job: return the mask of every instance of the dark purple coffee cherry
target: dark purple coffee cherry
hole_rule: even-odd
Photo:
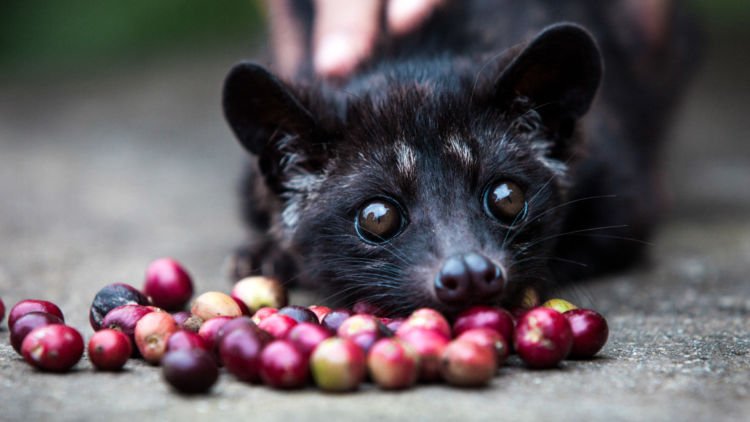
[[[219,352],[220,358],[228,372],[234,375],[237,379],[247,382],[256,382],[260,381],[261,352],[265,346],[266,338],[259,330],[247,327],[239,327],[226,334],[222,339],[219,345]]]
[[[31,312],[42,312],[49,313],[58,317],[64,322],[64,317],[62,312],[58,306],[51,302],[43,300],[27,299],[18,302],[11,308],[8,317],[8,326],[11,330],[16,321],[21,317]]]
[[[206,321],[199,327],[198,333],[205,341],[209,350],[213,350],[218,358],[218,351],[219,343],[217,339],[219,332],[223,325],[232,320],[232,317],[216,317]]]
[[[39,327],[54,324],[64,324],[63,320],[56,315],[45,312],[30,312],[17,319],[10,330],[10,342],[15,351],[20,354],[22,353],[21,348],[23,342],[25,338],[30,332]]]
[[[299,323],[307,322],[310,323],[318,323],[318,318],[316,314],[312,311],[305,307],[293,305],[289,305],[279,309],[278,313],[289,316],[295,320]]]
[[[147,306],[137,305],[123,305],[115,308],[106,314],[101,323],[101,329],[114,329],[122,332],[128,336],[131,341],[135,341],[134,337],[135,327],[138,321],[144,316],[155,311],[153,309]]]
[[[89,319],[92,328],[97,332],[102,326],[102,322],[105,316],[112,310],[117,307],[124,305],[150,305],[148,298],[134,287],[124,283],[113,283],[102,288],[96,295],[90,308]]]
[[[321,325],[333,333],[336,333],[343,322],[351,316],[353,315],[353,312],[347,309],[335,309],[331,311],[324,317]]]
[[[161,361],[163,375],[165,380],[180,393],[189,394],[197,394],[206,393],[211,389],[218,379],[219,375],[218,367],[210,354],[206,351],[197,347],[196,349],[183,349],[169,352],[165,354]]]

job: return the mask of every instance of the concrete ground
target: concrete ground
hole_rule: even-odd
[[[24,364],[9,346],[7,328],[0,329],[0,420],[175,420],[249,418],[256,420],[380,420],[387,419],[450,420],[468,419],[586,421],[744,420],[750,412],[750,148],[750,121],[746,116],[749,85],[737,58],[714,51],[729,65],[704,67],[680,115],[665,165],[673,196],[673,210],[654,242],[651,264],[635,271],[573,288],[564,296],[604,312],[612,329],[609,342],[597,360],[565,363],[560,370],[530,371],[513,360],[487,388],[473,391],[429,385],[398,393],[381,392],[369,385],[352,394],[332,395],[313,390],[282,392],[240,383],[225,373],[209,396],[188,398],[173,393],[161,379],[160,370],[132,360],[119,374],[96,373],[85,358],[71,374],[59,375],[41,373]],[[140,286],[145,265],[156,256],[171,255],[183,261],[194,274],[198,291],[229,288],[222,272],[223,258],[243,238],[236,216],[233,189],[243,157],[221,118],[218,99],[223,74],[242,53],[234,51],[203,58],[150,61],[112,71],[42,80],[0,82],[0,295],[8,306],[24,298],[44,298],[60,304],[69,323],[90,337],[87,312],[95,292],[106,283],[124,281]]]

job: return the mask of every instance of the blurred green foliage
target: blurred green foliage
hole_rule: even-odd
[[[6,72],[41,71],[48,67],[73,69],[102,63],[119,62],[133,57],[164,52],[198,51],[230,43],[249,46],[262,27],[261,11],[256,0],[248,0],[0,0],[0,68]]]
[[[703,19],[704,23],[713,29],[720,30],[727,28],[742,29],[746,31],[750,30],[747,25],[750,24],[750,1],[746,0],[690,0],[688,3],[695,13]]]

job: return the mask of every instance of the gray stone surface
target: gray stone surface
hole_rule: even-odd
[[[655,240],[650,265],[629,273],[571,288],[563,296],[606,313],[611,327],[611,339],[599,358],[588,362],[566,362],[560,370],[529,371],[513,360],[486,389],[472,391],[429,385],[398,393],[381,392],[369,385],[355,394],[329,395],[312,389],[285,393],[242,384],[225,374],[209,397],[184,398],[170,391],[157,368],[133,361],[119,374],[95,373],[85,358],[70,375],[43,374],[24,364],[9,346],[7,328],[0,329],[0,420],[175,420],[247,418],[254,420],[335,420],[346,419],[489,420],[746,420],[750,407],[750,158],[746,66],[725,65],[705,67],[688,97],[666,156],[666,173],[673,196],[673,210]],[[224,73],[240,52],[209,57],[155,61],[104,73],[43,80],[2,82],[0,89],[0,293],[7,306],[25,298],[44,298],[59,303],[71,324],[90,337],[86,311],[96,291],[107,282],[124,281],[140,285],[145,265],[156,256],[173,255],[187,264],[195,276],[198,290],[229,289],[221,269],[225,254],[242,238],[235,212],[233,191],[243,156],[221,119],[217,95]],[[297,301],[311,300],[299,293]]]

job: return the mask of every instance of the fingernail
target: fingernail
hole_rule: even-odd
[[[387,14],[387,21],[391,32],[397,35],[402,35],[413,30],[425,20],[440,3],[440,0],[393,0],[388,3]]]
[[[314,65],[317,73],[323,76],[330,77],[342,77],[346,76],[353,71],[356,66],[360,53],[356,48],[356,45],[347,34],[331,34],[322,38],[318,44],[315,54]]]

